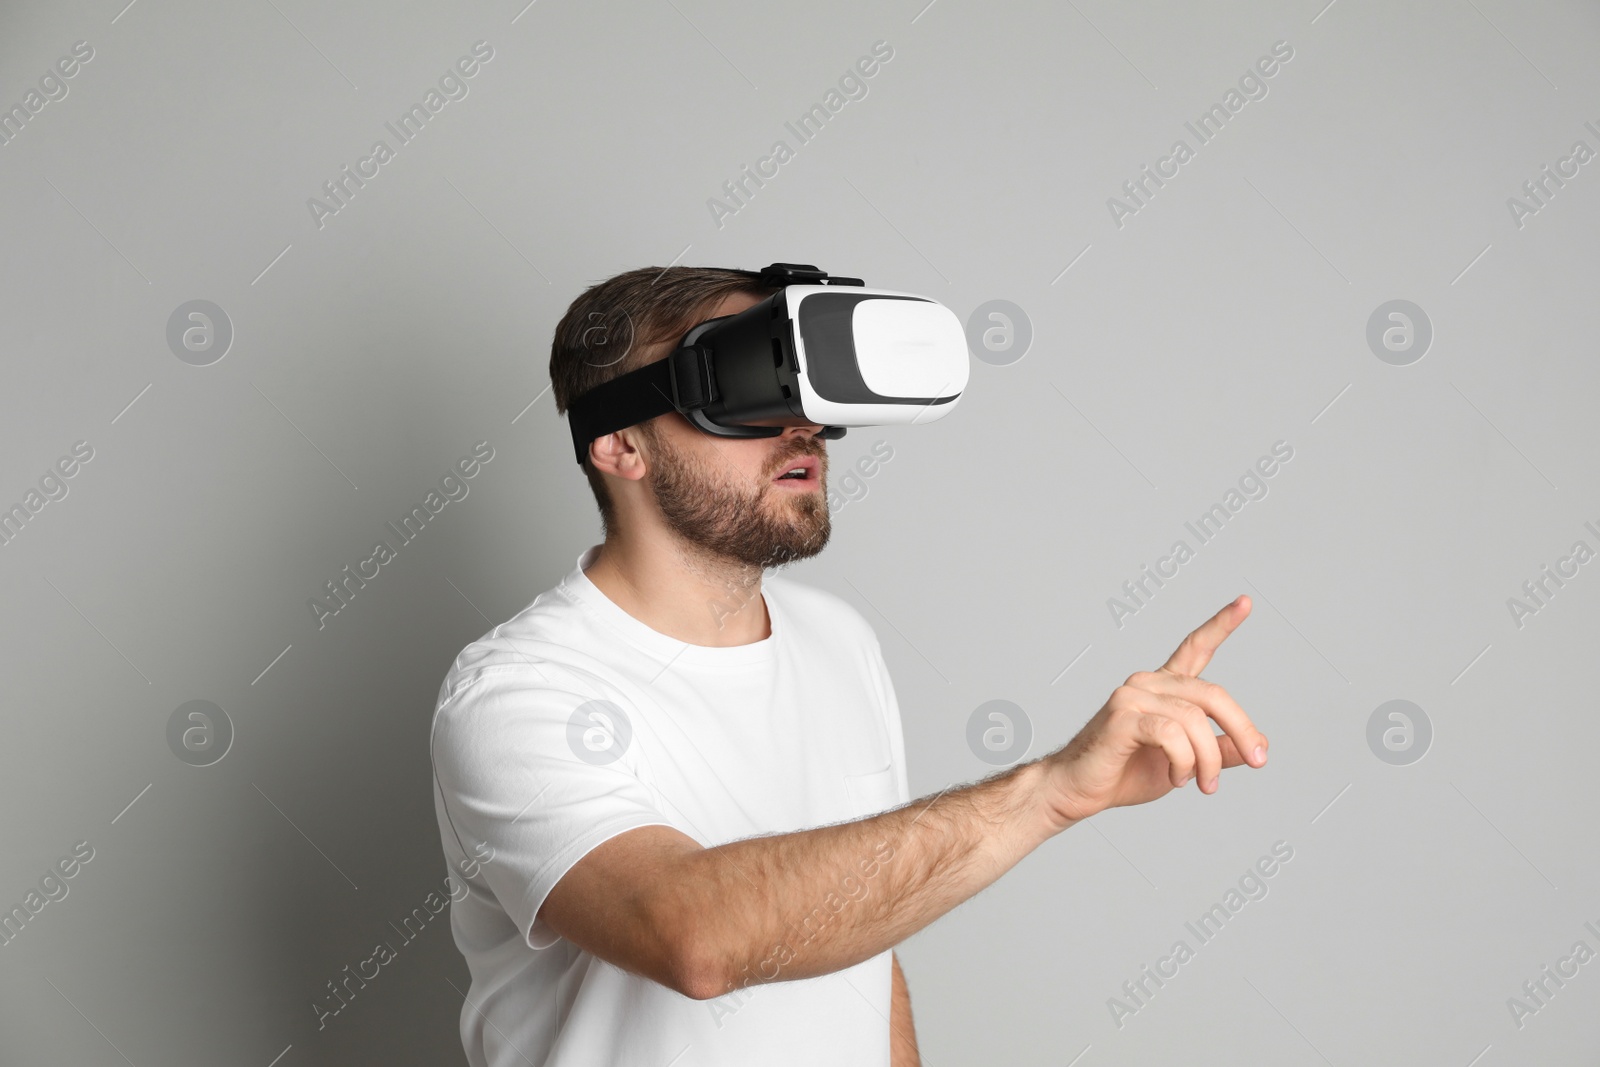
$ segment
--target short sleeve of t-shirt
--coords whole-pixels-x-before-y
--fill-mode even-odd
[[[877,638],[868,626],[871,652],[875,668],[875,680],[879,705],[883,710],[891,757],[891,763],[894,768],[899,803],[904,804],[910,801],[902,722],[895,690]]]
[[[595,696],[558,688],[530,666],[497,665],[474,674],[437,709],[432,751],[445,813],[464,851],[483,841],[492,849],[493,860],[480,867],[484,879],[532,949],[552,945],[560,937],[535,915],[549,893],[564,874],[591,849],[626,830],[648,825],[672,825],[625,757],[608,760],[604,705],[592,705]],[[591,708],[574,721],[575,712],[587,704]]]

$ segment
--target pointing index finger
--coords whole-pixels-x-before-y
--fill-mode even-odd
[[[1186,637],[1161,669],[1183,676],[1196,677],[1203,671],[1222,642],[1250,614],[1251,602],[1247,595],[1242,594]]]

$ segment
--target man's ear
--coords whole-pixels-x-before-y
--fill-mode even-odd
[[[639,436],[628,428],[597,437],[590,444],[589,458],[591,463],[597,471],[630,480],[640,480],[645,474],[645,458],[639,447]]]

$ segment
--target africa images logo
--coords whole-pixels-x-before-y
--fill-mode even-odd
[[[849,102],[864,99],[869,91],[869,81],[894,57],[894,49],[885,39],[873,43],[870,55],[863,56],[838,79],[837,88],[829,88],[820,103],[815,103],[793,122],[785,121],[784,128],[796,138],[797,146],[791,146],[787,139],[780,138],[772,144],[769,154],[757,159],[753,173],[749,164],[743,165],[738,176],[723,183],[722,191],[726,199],[708,198],[707,207],[717,228],[722,229],[727,219],[746,207],[756,191],[778,175],[781,167],[796,157],[798,147],[810,143]]]
[[[1125,181],[1122,186],[1124,197],[1111,196],[1106,202],[1111,220],[1119,230],[1124,227],[1126,218],[1138,214],[1167,182],[1180,174],[1182,166],[1194,159],[1199,149],[1214,140],[1247,103],[1264,99],[1269,93],[1269,82],[1294,56],[1294,48],[1285,40],[1277,40],[1267,55],[1263,55],[1239,77],[1236,88],[1229,87],[1220,103],[1214,103],[1193,122],[1184,121],[1184,125],[1195,139],[1196,145],[1192,146],[1181,136],[1175,140],[1169,153],[1156,161],[1154,170],[1146,163],[1135,178]]]

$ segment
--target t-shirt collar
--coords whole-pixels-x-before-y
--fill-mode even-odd
[[[583,571],[597,556],[602,545],[589,546],[577,559],[574,568],[560,583],[578,603],[626,641],[662,663],[696,664],[711,667],[770,662],[774,658],[783,630],[782,612],[763,582],[762,594],[771,624],[771,634],[762,640],[734,646],[707,646],[687,643],[663,634],[631,615],[608,597]]]

